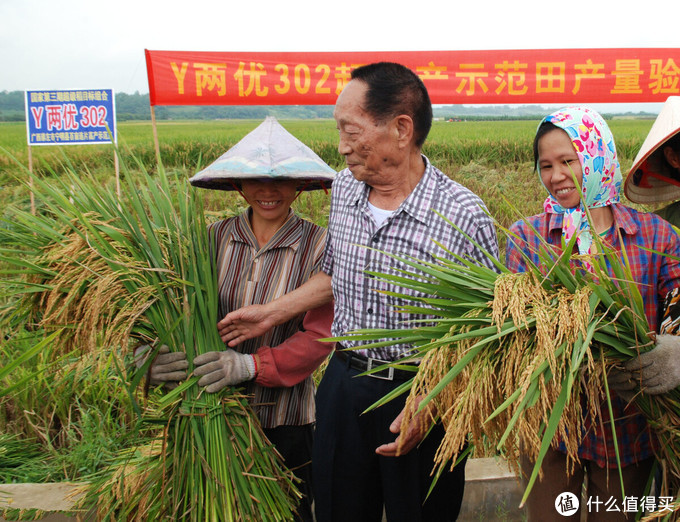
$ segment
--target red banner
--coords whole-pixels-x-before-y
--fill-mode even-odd
[[[664,102],[668,96],[680,94],[680,48],[643,48],[639,49],[584,49],[377,52],[213,52],[145,51],[149,84],[151,105],[334,105],[339,93],[350,78],[351,70],[361,65],[379,61],[394,61],[408,66],[422,78],[434,104],[518,104],[619,103]]]

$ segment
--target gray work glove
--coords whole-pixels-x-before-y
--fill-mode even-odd
[[[150,386],[157,386],[162,384],[166,389],[173,389],[177,387],[180,381],[186,380],[187,376],[188,361],[184,352],[170,352],[169,347],[165,345],[161,345],[157,354],[149,369],[148,377]],[[135,363],[139,369],[143,365],[152,349],[149,345],[143,345],[135,350]]]
[[[656,347],[627,362],[625,366],[628,371],[632,372],[632,377],[635,382],[640,384],[643,392],[652,395],[668,392],[680,385],[680,336],[662,334],[656,336]]]
[[[194,360],[194,375],[201,377],[197,383],[201,386],[205,386],[207,392],[212,393],[218,392],[226,386],[235,385],[252,379],[256,376],[254,359],[252,355],[239,353],[232,349],[228,349],[224,351],[213,351],[197,356]]]

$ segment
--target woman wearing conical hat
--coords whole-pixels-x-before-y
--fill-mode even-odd
[[[290,134],[273,118],[268,119],[208,167],[191,178],[192,185],[216,190],[237,190],[250,206],[242,214],[213,223],[209,228],[219,286],[219,317],[245,305],[265,303],[295,289],[320,270],[326,239],[326,229],[300,218],[290,207],[301,191],[329,187],[336,173],[313,152]],[[317,339],[331,337],[333,302],[292,319],[259,337],[243,342],[235,350],[222,345],[194,359],[194,375],[202,376],[198,383],[209,393],[218,392],[227,386],[243,386],[267,436],[282,456],[286,465],[300,480],[297,485],[304,496],[297,510],[299,520],[312,521],[311,456],[313,425],[316,417],[312,373],[333,349],[334,343],[321,343]],[[182,352],[168,352],[167,348],[160,352],[151,367],[150,383],[172,386],[185,379],[188,362]]]
[[[655,204],[672,201],[676,202],[655,212],[675,226],[680,228],[680,200],[680,182],[680,96],[672,96],[668,98],[635,159],[624,186],[625,195],[632,202],[644,204]]]
[[[667,99],[635,159],[624,185],[624,191],[628,199],[636,203],[655,204],[673,201],[672,203],[654,212],[674,226],[680,228],[680,96],[672,96]],[[642,375],[656,367],[662,368],[667,379],[680,377],[680,345],[674,348],[668,347],[664,353],[657,355],[653,352],[644,355],[638,363],[632,363],[642,367]],[[663,316],[659,331],[663,334],[678,336],[680,332],[680,289],[676,288],[666,296]]]

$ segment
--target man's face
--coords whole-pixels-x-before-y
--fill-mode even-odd
[[[367,86],[363,81],[353,80],[348,83],[339,96],[334,111],[334,115],[339,133],[339,140],[338,151],[345,157],[347,166],[357,180],[372,185],[376,182],[380,183],[384,176],[391,168],[400,163],[400,157],[398,143],[398,132],[393,119],[380,124],[375,122],[374,117],[363,109]]]

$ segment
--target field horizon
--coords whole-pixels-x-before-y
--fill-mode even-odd
[[[507,226],[520,217],[541,212],[545,193],[534,172],[531,145],[538,120],[497,121],[435,121],[422,151],[436,167],[480,196],[499,225]],[[162,163],[167,171],[183,176],[190,176],[219,157],[259,124],[261,120],[225,120],[203,121],[182,120],[158,122],[157,129]],[[89,174],[111,190],[115,186],[114,153],[111,145],[41,146],[32,148],[34,172],[44,176],[59,177],[66,169]],[[28,189],[20,181],[28,163],[25,123],[21,122],[1,122],[0,127],[0,190],[7,214],[9,205],[26,209],[30,199]],[[118,124],[118,148],[121,161],[121,177],[133,177],[143,169],[152,174],[157,168],[151,123],[147,121],[127,121]],[[337,150],[337,130],[332,119],[312,120],[280,120],[281,124],[336,170],[344,168],[344,160]],[[624,178],[653,122],[649,119],[623,118],[609,120],[615,139]],[[208,216],[215,219],[239,212],[246,207],[237,193],[205,190],[204,198]],[[304,217],[325,227],[330,198],[321,191],[301,195],[295,203],[296,210]]]

